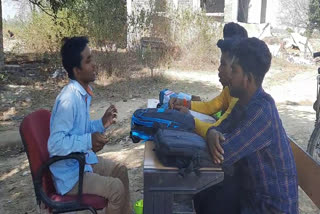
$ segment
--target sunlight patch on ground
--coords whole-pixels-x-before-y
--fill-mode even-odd
[[[144,148],[144,144],[142,144],[132,148],[126,148],[126,150],[122,150],[120,153],[119,151],[107,152],[100,154],[99,156],[103,157],[116,161],[123,163],[130,169],[131,168],[136,168],[141,166],[143,161]]]
[[[312,106],[306,106],[302,105],[292,106],[288,105],[287,108],[291,110],[300,111],[298,112],[313,113],[311,114],[315,113],[315,112]]]
[[[168,70],[164,72],[165,76],[175,79],[184,80],[189,80],[189,82],[205,82],[209,84],[210,85],[214,85],[218,87],[222,88],[221,83],[220,85],[218,74],[217,76],[217,71],[180,71],[172,70]]]
[[[316,97],[316,91],[317,87],[316,74],[315,76],[313,72],[304,72],[302,73],[295,76],[295,77],[283,84],[275,85],[270,87],[266,87],[266,91],[271,94],[276,102],[284,102],[289,100],[293,102],[309,101],[313,103],[315,101]]]
[[[16,85],[8,84],[7,87],[12,88],[25,88],[28,86],[22,85]]]
[[[0,181],[2,181],[6,180],[6,179],[11,177],[25,169],[27,167],[29,167],[28,163],[26,163],[26,161],[18,168],[16,168],[7,173],[4,173],[4,174],[0,176]]]

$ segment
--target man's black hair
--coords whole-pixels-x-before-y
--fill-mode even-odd
[[[81,62],[82,58],[81,53],[85,48],[89,42],[88,38],[86,37],[74,37],[70,38],[64,38],[62,42],[63,42],[63,44],[61,48],[61,52],[62,62],[63,66],[67,72],[70,79],[75,79],[73,71],[73,68],[77,67],[80,68],[81,66]]]
[[[245,28],[238,24],[233,22],[232,22],[225,24],[225,25],[223,29],[223,37],[224,39],[236,36],[239,37],[244,38],[248,38],[248,34]]]
[[[261,86],[265,75],[270,68],[271,62],[272,57],[268,47],[265,42],[256,38],[248,38],[242,40],[238,43],[233,51],[233,54],[238,63],[241,67],[245,73],[249,74],[250,72],[252,74],[258,86]]]
[[[232,38],[220,39],[217,43],[218,48],[220,49],[222,53],[226,53],[226,52],[230,54],[230,58],[232,56],[232,52],[235,46],[240,42],[241,38],[237,37],[232,37]]]
[[[248,38],[248,35],[246,29],[238,24],[233,22],[232,22],[225,24],[223,31],[223,35],[224,39],[220,39],[217,43],[218,48],[220,48],[221,52],[225,53],[227,52],[230,56],[231,58],[232,54],[232,51],[235,45],[237,45],[241,39]]]

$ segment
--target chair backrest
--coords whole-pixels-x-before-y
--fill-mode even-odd
[[[20,133],[24,147],[28,157],[31,172],[32,176],[33,182],[38,171],[42,164],[49,160],[49,153],[47,148],[47,144],[50,133],[50,118],[51,114],[49,111],[41,109],[43,110],[38,110],[26,116],[23,120],[20,126]],[[49,195],[55,192],[55,190],[50,172],[48,171],[43,177],[42,181],[43,183],[43,188],[46,194]]]

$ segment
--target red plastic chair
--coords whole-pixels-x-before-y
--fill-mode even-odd
[[[83,153],[73,153],[66,156],[57,156],[50,158],[48,153],[47,144],[50,133],[49,129],[50,127],[50,112],[46,110],[39,110],[30,114],[24,118],[20,126],[20,133],[25,150],[27,154],[30,166],[37,202],[40,207],[42,201],[52,213],[61,213],[73,211],[89,210],[93,213],[107,206],[107,200],[100,196],[89,194],[82,194],[83,175],[85,163],[85,157]],[[79,190],[77,195],[68,196],[64,195],[64,196],[57,194],[53,182],[49,168],[50,165],[54,162],[66,159],[76,159],[79,163]]]

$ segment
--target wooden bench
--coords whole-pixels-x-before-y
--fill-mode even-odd
[[[291,139],[289,138],[293,152],[296,164],[297,171],[298,177],[298,181],[299,185],[314,203],[319,209],[320,207],[320,166],[316,161],[312,159],[310,155],[307,153],[300,147]]]
[[[143,172],[144,174],[144,213],[149,214],[170,214],[174,212],[173,207],[173,203],[175,195],[184,194],[195,194],[211,186],[221,182],[224,178],[224,174],[221,168],[200,168],[200,176],[191,173],[183,177],[178,173],[178,168],[172,167],[166,167],[161,164],[157,158],[153,150],[154,146],[154,142],[148,141],[145,143],[144,164]]]

